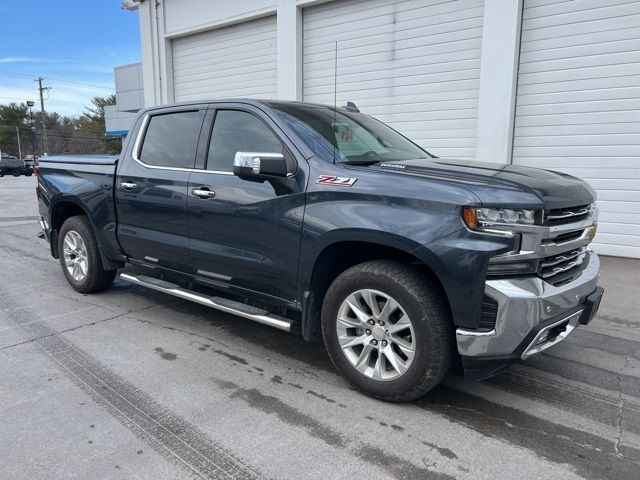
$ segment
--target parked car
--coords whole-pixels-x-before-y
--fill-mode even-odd
[[[120,156],[56,156],[41,158],[37,190],[42,227],[54,258],[59,258],[65,278],[78,292],[93,293],[111,286],[117,271],[127,266],[120,279],[303,336],[307,340],[322,339],[334,366],[361,391],[381,399],[400,402],[415,399],[435,387],[460,360],[467,378],[482,380],[518,360],[529,358],[564,340],[577,326],[589,323],[597,310],[603,291],[597,284],[600,260],[588,246],[595,234],[598,215],[595,192],[586,182],[562,173],[502,164],[440,160],[381,122],[359,112],[354,105],[338,108],[294,102],[240,100],[185,104],[146,109],[138,115]]]
[[[29,165],[24,161],[14,156],[6,155],[2,154],[0,158],[0,177],[7,175],[19,176],[22,175],[31,176],[34,171],[33,166]]]

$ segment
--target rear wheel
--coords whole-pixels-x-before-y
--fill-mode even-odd
[[[388,401],[409,401],[419,397],[440,383],[450,369],[453,361],[452,332],[449,310],[439,286],[417,269],[401,262],[384,260],[368,262],[352,267],[337,277],[328,290],[323,303],[322,316],[323,339],[332,362],[343,375],[364,393]]]
[[[116,274],[116,270],[105,270],[100,256],[99,249],[89,222],[86,216],[75,216],[67,219],[60,230],[58,242],[59,259],[66,279],[75,290],[82,293],[94,293],[105,289],[112,284]]]

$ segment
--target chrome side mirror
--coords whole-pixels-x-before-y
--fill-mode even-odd
[[[287,163],[283,154],[279,153],[245,152],[237,152],[234,159],[233,173],[240,178],[253,181],[261,181],[275,177],[286,177],[288,173],[287,168]]]

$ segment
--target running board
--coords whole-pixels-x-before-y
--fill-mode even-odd
[[[181,287],[179,285],[144,275],[133,275],[122,273],[119,277],[124,281],[142,286],[200,304],[227,313],[238,316],[291,333],[292,321],[288,319],[270,314],[265,310],[254,307],[230,300],[219,297],[212,297],[203,295]]]

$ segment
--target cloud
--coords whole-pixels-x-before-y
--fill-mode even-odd
[[[33,62],[38,61],[38,59],[31,57],[6,56],[8,57],[0,57],[0,63],[16,63],[29,62]]]

